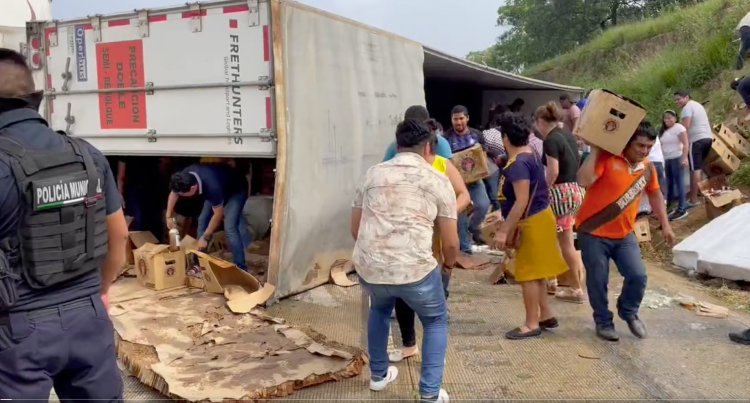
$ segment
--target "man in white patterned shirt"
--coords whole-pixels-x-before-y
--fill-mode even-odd
[[[447,393],[441,389],[447,340],[447,313],[440,269],[432,251],[433,230],[436,223],[440,235],[445,268],[453,267],[458,250],[456,200],[454,191],[447,177],[436,170],[425,159],[425,155],[431,155],[437,142],[435,134],[419,121],[409,120],[400,123],[395,134],[399,152],[395,158],[371,167],[357,191],[353,203],[351,231],[356,242],[353,254],[353,263],[370,295],[371,304],[368,325],[368,341],[371,375],[370,390],[381,391],[398,376],[397,367],[388,367],[387,345],[391,315],[397,297],[401,298],[417,313],[424,328],[422,369],[420,387],[422,400],[443,402],[448,400]]]

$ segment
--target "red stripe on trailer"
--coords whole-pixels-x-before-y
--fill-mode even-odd
[[[230,19],[229,22],[229,27],[232,29],[234,29],[238,28],[238,21],[235,19]]]
[[[88,23],[90,24],[83,24],[83,29],[86,30],[92,30],[93,28],[92,24]]]
[[[47,88],[44,90],[48,90],[52,88],[52,75],[48,73],[46,78]]]
[[[264,24],[263,29],[263,43],[264,61],[267,62],[270,60],[270,48],[269,39],[270,35],[269,30],[269,26]]]
[[[266,128],[271,129],[273,125],[272,106],[272,101],[271,97],[266,97]]]
[[[162,22],[167,21],[167,15],[165,14],[161,15],[156,15],[150,16],[148,17],[148,21],[153,23],[154,22]]]
[[[182,18],[184,19],[188,19],[199,16],[206,16],[207,14],[207,10],[203,9],[201,10],[192,10],[184,12],[182,12]]]
[[[246,5],[241,5],[227,6],[223,8],[223,13],[225,14],[242,12],[247,11],[249,11],[249,6],[245,4]]]
[[[123,26],[130,25],[130,20],[128,19],[121,19],[119,20],[112,20],[108,21],[108,26],[111,27]]]
[[[50,54],[50,36],[57,33],[57,29],[55,28],[47,28],[45,31],[45,52],[48,57]]]

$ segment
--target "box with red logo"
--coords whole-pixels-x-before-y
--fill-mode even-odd
[[[151,243],[147,243],[134,251],[135,263],[135,268],[138,280],[143,286],[159,290],[186,286],[186,267],[185,252],[181,250],[169,251],[169,245],[160,245]]]
[[[483,179],[489,175],[489,167],[486,155],[481,145],[477,144],[462,151],[454,153],[451,161],[458,170],[464,180],[467,184],[473,183]]]
[[[575,134],[591,144],[616,155],[621,153],[631,138],[640,123],[646,117],[646,111],[641,105],[634,101],[603,89],[595,89],[589,94],[587,103],[574,131]]]

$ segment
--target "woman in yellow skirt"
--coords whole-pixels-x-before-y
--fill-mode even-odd
[[[558,323],[549,306],[545,279],[554,277],[566,271],[567,267],[560,250],[556,233],[556,220],[549,203],[549,194],[545,176],[545,170],[541,162],[528,145],[529,125],[522,116],[515,114],[508,114],[501,119],[500,127],[504,146],[508,154],[508,161],[501,177],[498,197],[505,220],[494,240],[495,247],[505,250],[515,257],[515,279],[521,285],[526,314],[526,319],[524,324],[506,333],[507,339],[521,339],[540,336],[543,330],[557,327]]]

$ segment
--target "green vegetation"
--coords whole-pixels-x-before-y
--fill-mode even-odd
[[[750,187],[750,161],[745,161],[738,171],[734,172],[730,177],[731,185],[741,187]]]
[[[734,41],[736,24],[750,9],[750,3],[746,0],[707,0],[697,5],[664,13],[659,17],[609,29],[591,41],[570,52],[527,69],[524,74],[533,77],[589,88],[606,88],[638,101],[646,107],[652,120],[658,123],[662,111],[675,108],[672,98],[674,90],[685,88],[692,91],[693,98],[706,104],[713,122],[721,122],[732,109],[732,105],[741,101],[738,95],[728,87],[733,76],[741,74],[733,70],[739,44]]]

